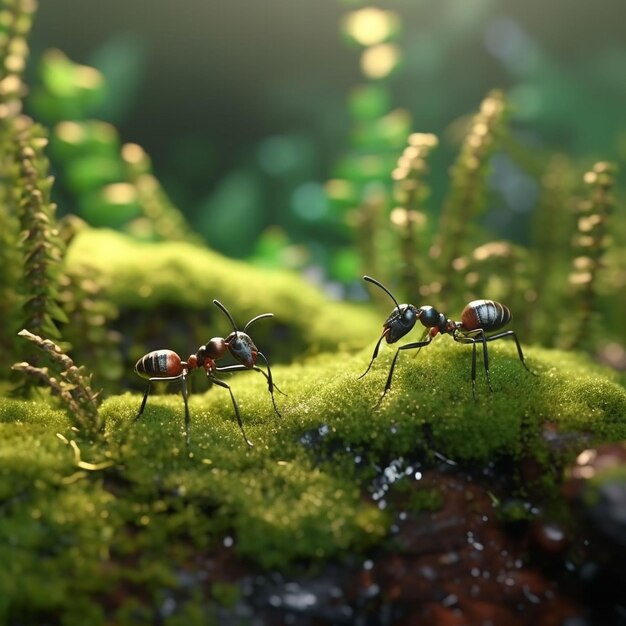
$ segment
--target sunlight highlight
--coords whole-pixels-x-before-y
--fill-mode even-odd
[[[368,7],[355,11],[347,15],[344,22],[344,29],[346,33],[358,43],[364,46],[370,46],[382,43],[388,40],[391,35],[397,30],[398,20],[395,13],[372,7]]]
[[[126,204],[136,200],[136,190],[134,186],[128,183],[114,183],[106,186],[103,190],[103,194],[107,201],[116,204]]]
[[[387,76],[398,66],[401,56],[399,48],[394,44],[379,44],[364,50],[361,59],[361,68],[366,77],[373,79],[380,79]]]

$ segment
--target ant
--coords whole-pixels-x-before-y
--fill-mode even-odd
[[[418,319],[426,329],[420,341],[409,343],[398,347],[393,359],[381,400],[391,387],[393,373],[400,351],[417,348],[418,352],[423,347],[429,345],[438,334],[450,334],[457,343],[472,344],[472,357],[471,380],[473,398],[476,400],[476,345],[482,343],[484,367],[488,386],[492,392],[490,377],[487,343],[495,340],[512,337],[515,342],[520,361],[527,371],[533,374],[526,364],[521,346],[514,330],[509,330],[490,335],[484,333],[498,330],[505,326],[512,318],[510,310],[504,305],[492,300],[475,300],[466,305],[461,314],[461,321],[456,322],[451,320],[431,306],[423,306],[418,308],[411,304],[399,304],[390,291],[376,279],[366,275],[364,280],[375,284],[387,293],[395,304],[395,308],[383,324],[383,333],[376,344],[372,358],[366,370],[358,379],[366,375],[377,357],[380,345],[384,338],[388,344],[394,343],[411,331]]]
[[[248,370],[252,369],[262,373],[267,380],[273,406],[276,414],[280,417],[274,398],[274,388],[282,393],[273,382],[271,371],[266,357],[259,351],[246,331],[251,324],[261,319],[273,317],[273,313],[266,313],[255,316],[245,325],[243,330],[239,332],[232,316],[222,303],[214,299],[213,303],[226,315],[232,324],[233,330],[226,338],[214,337],[207,344],[202,346],[184,362],[175,351],[167,349],[152,351],[138,360],[135,366],[135,372],[143,378],[147,378],[148,382],[136,420],[142,415],[153,381],[180,381],[185,410],[185,430],[187,448],[190,443],[190,420],[188,404],[187,376],[195,369],[203,368],[211,382],[229,391],[237,421],[246,444],[250,447],[254,446],[245,433],[239,409],[233,393],[229,385],[215,376],[215,373]],[[240,363],[219,368],[215,362],[229,353]],[[255,365],[259,357],[265,362],[267,373]]]

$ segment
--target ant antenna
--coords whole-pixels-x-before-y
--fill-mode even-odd
[[[274,316],[273,313],[265,313],[256,316],[246,323],[245,328],[244,326],[243,332],[245,333],[248,327],[253,323],[259,320],[260,319],[272,317]]]
[[[376,285],[386,292],[394,302],[399,313],[403,314],[397,301],[390,291],[379,281],[369,276],[365,275],[363,279]]]
[[[230,321],[232,325],[235,332],[238,332],[238,330],[235,323],[233,318],[229,312],[223,304],[216,299],[215,300],[214,298],[213,303],[217,306],[223,311]]]

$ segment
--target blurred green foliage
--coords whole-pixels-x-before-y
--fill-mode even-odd
[[[358,116],[380,117],[401,107],[409,116],[409,130],[436,134],[441,142],[431,164],[432,212],[437,216],[448,186],[447,172],[463,135],[455,121],[470,113],[493,86],[504,89],[511,104],[510,116],[518,138],[539,151],[566,153],[579,169],[590,168],[592,159],[623,160],[626,147],[626,125],[622,114],[626,93],[626,79],[622,71],[626,50],[618,24],[625,11],[620,0],[606,0],[601,11],[583,0],[557,0],[548,6],[514,0],[482,0],[470,3],[454,0],[313,3],[295,10],[289,0],[270,0],[262,6],[239,0],[220,6],[183,0],[176,7],[164,0],[136,0],[131,11],[119,0],[96,7],[78,6],[70,0],[42,5],[33,38],[37,59],[45,48],[61,46],[70,57],[98,68],[109,83],[96,115],[121,127],[121,136],[141,144],[153,156],[158,177],[193,227],[211,246],[232,256],[260,258],[266,247],[256,241],[270,226],[278,227],[299,252],[286,255],[291,263],[316,263],[330,279],[354,280],[350,232],[315,191],[337,173],[333,169],[352,149],[349,138]],[[528,245],[532,219],[532,180],[521,194],[502,193],[502,187],[520,183],[519,167],[499,168],[497,181],[492,181],[487,217],[496,237]],[[389,75],[368,78],[362,70],[366,53],[390,51],[397,61]],[[362,43],[347,31],[363,9],[378,10],[370,15],[370,33]],[[356,93],[376,93],[359,104]],[[234,224],[240,226],[237,238],[231,235]],[[68,196],[66,206],[71,211],[74,199]],[[367,135],[372,140],[376,130],[373,124]]]
[[[150,159],[139,145],[127,143],[123,145],[116,129],[111,124],[91,118],[104,96],[104,77],[94,68],[73,63],[61,51],[51,50],[42,56],[40,63],[41,81],[32,93],[32,105],[38,116],[52,126],[51,156],[60,167],[60,179],[66,192],[70,194],[76,213],[94,226],[108,226],[127,230],[141,238],[193,239],[192,233],[183,216],[170,202],[152,173]]]

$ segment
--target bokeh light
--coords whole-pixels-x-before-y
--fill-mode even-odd
[[[379,44],[371,47],[364,50],[361,57],[361,68],[365,76],[372,79],[383,79],[396,69],[401,59],[401,52],[397,45],[393,44]]]
[[[371,46],[383,43],[396,33],[398,28],[398,19],[396,14],[390,11],[381,9],[374,7],[366,7],[347,14],[343,24],[344,32],[351,38],[362,46]]]

